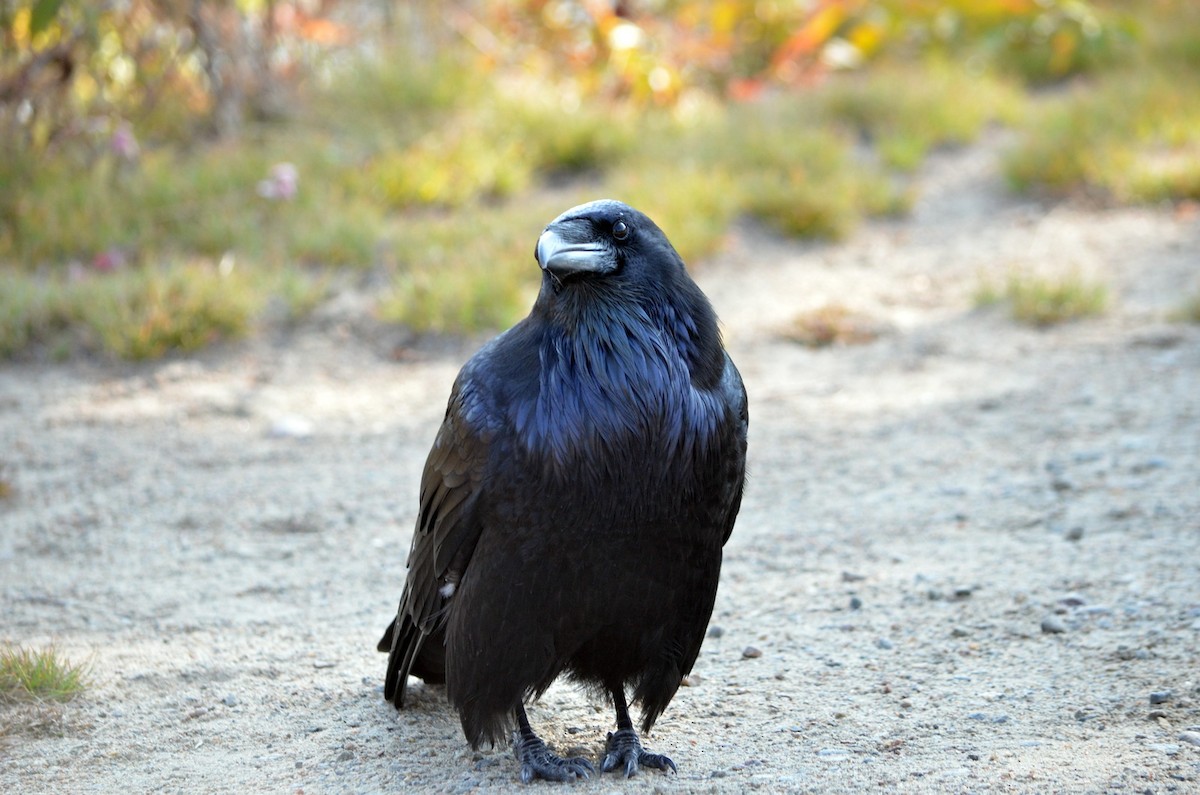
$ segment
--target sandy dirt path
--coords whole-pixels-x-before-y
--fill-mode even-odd
[[[1200,219],[1168,209],[1106,209],[1032,203],[1004,193],[993,144],[936,156],[922,175],[922,195],[911,220],[870,224],[845,244],[793,244],[746,225],[697,277],[716,305],[751,395],[751,482],[728,552],[711,630],[693,674],[646,742],[679,763],[679,774],[578,782],[574,790],[613,792],[1200,792],[1200,329],[1165,319],[1200,284]],[[25,714],[0,705],[0,792],[350,792],[520,790],[509,751],[471,752],[439,689],[413,686],[412,709],[398,714],[380,698],[384,657],[372,650],[399,596],[421,468],[455,374],[472,344],[406,347],[397,358],[385,333],[355,334],[335,312],[283,340],[265,338],[187,360],[138,367],[95,364],[6,366],[0,373],[0,459],[16,493],[0,505],[0,639],[33,646],[53,641],[71,659],[91,661],[93,687],[37,732],[17,729]],[[1016,324],[999,308],[971,309],[980,273],[1013,266],[1084,273],[1107,282],[1115,304],[1106,316],[1039,332]],[[780,338],[777,330],[799,311],[833,299],[887,323],[889,332],[872,344],[812,351]],[[556,686],[530,713],[536,727],[558,749],[598,756],[612,716],[572,688]]]

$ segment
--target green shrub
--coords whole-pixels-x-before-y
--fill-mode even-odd
[[[988,122],[1012,122],[1021,116],[1022,100],[1016,87],[1006,81],[941,62],[927,62],[923,64],[880,66],[867,72],[833,79],[817,92],[814,99],[822,117],[836,125],[849,126],[854,133],[873,143],[884,163],[900,170],[911,171],[918,167],[931,148],[949,144],[964,144],[976,139]]]
[[[27,348],[35,337],[44,336],[38,332],[53,321],[53,316],[46,293],[30,277],[0,270],[0,358],[8,358]]]
[[[135,360],[157,358],[169,352],[186,352],[198,350],[215,342],[238,337],[245,333],[261,303],[261,297],[248,287],[244,278],[238,274],[223,275],[215,269],[201,265],[187,265],[168,269],[146,268],[72,285],[69,294],[72,308],[91,336],[90,343],[119,358]]]
[[[743,207],[752,215],[761,218],[789,235],[834,238],[844,238],[863,216],[902,212],[906,206],[902,191],[894,186],[885,176],[852,158],[848,144],[841,138],[821,128],[776,124],[767,117],[743,127],[742,147],[734,152],[735,168],[738,175]]]
[[[1057,277],[1040,276],[1013,270],[1009,275],[1003,291],[985,280],[976,291],[975,302],[977,306],[987,306],[1006,301],[1014,319],[1034,326],[1043,327],[1103,313],[1108,305],[1108,291],[1103,284],[1086,280],[1078,271]]]
[[[406,149],[384,152],[370,161],[365,172],[368,188],[389,206],[399,209],[422,205],[461,207],[480,198],[501,198],[527,188],[532,178],[532,167],[524,153],[522,143],[513,136],[498,134],[474,120],[463,120],[457,125],[430,132]]]
[[[1057,195],[1085,190],[1100,193],[1123,202],[1155,201],[1163,199],[1200,198],[1200,95],[1175,79],[1146,72],[1107,80],[1091,90],[1077,92],[1039,106],[1030,116],[1017,146],[1005,157],[1005,171],[1012,184],[1020,190],[1042,190]]]
[[[25,701],[67,701],[77,696],[86,686],[86,667],[70,663],[63,658],[55,647],[51,646],[35,650],[18,646],[4,645],[0,647],[0,701],[16,702]]]
[[[1099,11],[1089,3],[1072,0],[1049,0],[1037,3],[1033,12],[1019,17],[985,34],[984,43],[998,67],[1014,72],[1030,83],[1042,83],[1061,79],[1073,75],[1093,72],[1119,63],[1127,58],[1135,33],[1131,24]]]

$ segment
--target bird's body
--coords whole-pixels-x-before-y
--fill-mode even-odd
[[[398,615],[379,646],[390,653],[385,695],[400,707],[409,672],[432,682],[444,681],[471,745],[501,740],[516,722],[518,758],[524,741],[540,745],[522,758],[523,777],[565,778],[588,772],[577,760],[560,760],[547,751],[528,726],[522,705],[565,673],[610,695],[626,745],[608,751],[629,774],[640,764],[673,768],[669,759],[642,751],[627,717],[625,691],[642,706],[642,729],[649,730],[697,658],[715,598],[722,553],[740,504],[746,448],[746,400],[740,377],[722,347],[713,311],[658,228],[642,214],[618,202],[597,202],[566,212],[543,232],[537,255],[545,274],[542,291],[529,317],[486,345],[461,370],[422,479],[420,515]]]

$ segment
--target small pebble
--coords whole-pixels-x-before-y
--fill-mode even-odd
[[[237,698],[232,694],[227,694],[222,700],[222,702],[225,706],[230,707],[236,706],[238,702]]]
[[[1151,457],[1142,462],[1131,467],[1131,471],[1135,473],[1142,473],[1153,470],[1166,468],[1170,465],[1167,460],[1159,457]]]
[[[714,625],[709,627],[707,634],[710,637],[715,638],[719,638],[723,636],[725,631],[722,627]]]
[[[893,642],[886,638],[878,638],[875,642],[876,647],[885,650],[890,650],[894,648]]]
[[[1074,526],[1066,531],[1064,535],[1065,539],[1069,541],[1077,541],[1081,540],[1084,534],[1084,528],[1081,526]]]
[[[1183,742],[1196,746],[1200,746],[1200,731],[1184,731],[1179,734],[1178,739]]]
[[[312,435],[314,428],[313,423],[304,417],[297,415],[284,415],[271,422],[267,435],[278,438],[306,438]]]
[[[851,610],[858,610],[862,608],[863,602],[859,597],[855,596],[850,598],[849,602],[849,606]]]
[[[950,633],[951,637],[956,637],[958,638],[970,636],[970,632],[966,629],[961,627],[954,627]]]
[[[340,752],[337,758],[337,761],[350,761],[353,757],[353,753],[349,750],[344,750]]]
[[[743,649],[742,654],[743,658],[748,659],[752,659],[761,657],[763,653],[760,649],[752,646],[748,646]]]
[[[452,792],[456,794],[461,793],[467,793],[476,791],[482,784],[481,780],[475,777],[467,776],[456,784]]]
[[[1129,339],[1129,345],[1135,347],[1143,347],[1163,349],[1173,348],[1181,343],[1184,339],[1183,335],[1173,328],[1151,328],[1147,330],[1138,332]]]
[[[1061,634],[1067,631],[1066,627],[1061,620],[1054,616],[1048,616],[1041,621],[1041,632],[1048,634]]]
[[[967,715],[967,719],[998,724],[1006,723],[1011,719],[1007,714],[991,715],[981,712],[975,712]]]
[[[1149,698],[1149,702],[1154,705],[1168,703],[1171,699],[1173,694],[1172,691],[1166,690],[1168,691],[1158,691],[1150,693]]]

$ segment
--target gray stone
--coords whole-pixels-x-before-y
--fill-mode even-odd
[[[1041,632],[1048,634],[1059,634],[1064,633],[1068,630],[1065,625],[1060,619],[1055,616],[1048,616],[1041,621]]]

